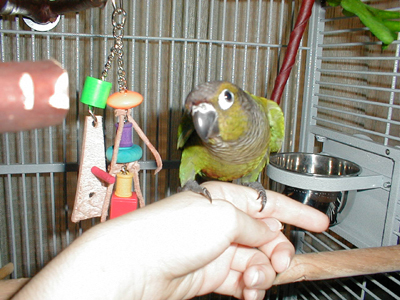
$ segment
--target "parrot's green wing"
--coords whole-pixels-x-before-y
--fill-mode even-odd
[[[195,129],[194,126],[192,119],[188,113],[184,113],[182,117],[181,123],[179,124],[178,131],[177,149],[182,149],[185,144]]]
[[[248,93],[252,97],[259,103],[261,103],[263,107],[267,110],[267,113],[269,122],[271,135],[270,140],[270,152],[278,152],[281,148],[284,137],[285,131],[285,125],[283,113],[281,109],[277,103],[271,100]]]
[[[278,152],[281,148],[283,142],[285,131],[285,125],[283,113],[281,109],[277,103],[271,100],[267,99],[267,103],[268,115],[269,120],[271,136],[270,141],[270,152]]]

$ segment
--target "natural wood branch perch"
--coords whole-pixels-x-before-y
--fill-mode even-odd
[[[394,246],[333,251],[303,254],[295,255],[288,270],[278,275],[273,284],[277,285],[306,280],[311,281],[337,278],[388,272],[400,271],[400,245]]]
[[[21,279],[1,280],[0,283],[0,300],[6,300],[11,299],[11,297],[17,293],[23,286],[29,282],[29,278],[21,278]]]

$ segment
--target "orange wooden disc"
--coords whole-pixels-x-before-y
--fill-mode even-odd
[[[127,90],[124,92],[117,92],[108,97],[107,102],[108,105],[116,109],[129,109],[135,107],[139,105],[143,102],[143,96],[136,92]]]

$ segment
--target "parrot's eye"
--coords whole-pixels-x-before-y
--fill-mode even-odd
[[[234,94],[228,90],[226,89],[223,91],[222,91],[218,98],[218,102],[221,109],[226,110],[231,107],[234,101]]]

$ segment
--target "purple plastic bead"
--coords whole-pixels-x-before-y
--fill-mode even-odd
[[[133,145],[132,136],[132,123],[127,122],[123,124],[125,125],[124,126],[120,143],[120,147],[126,148],[124,147],[130,147]],[[119,125],[117,122],[116,127],[118,131],[118,127]]]

